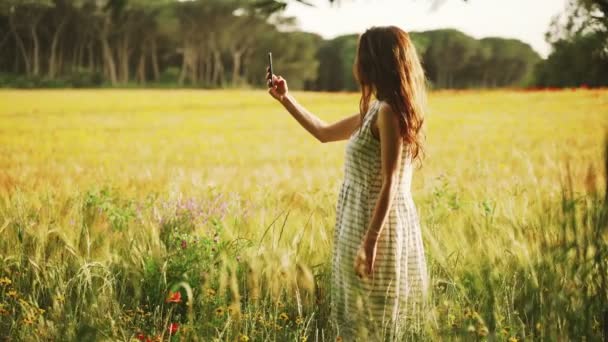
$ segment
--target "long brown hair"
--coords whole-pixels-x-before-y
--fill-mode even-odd
[[[419,158],[423,152],[423,138],[421,130],[424,122],[424,108],[426,104],[426,79],[415,48],[407,32],[395,26],[372,27],[360,35],[354,67],[354,73],[361,89],[360,109],[361,123],[369,108],[370,99],[373,93],[378,100],[386,102],[399,117],[401,134],[405,144],[406,153],[409,153],[413,160]]]

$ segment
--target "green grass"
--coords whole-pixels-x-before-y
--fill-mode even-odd
[[[181,324],[172,340],[282,340],[334,341],[336,337],[327,320],[329,313],[329,276],[336,198],[343,171],[344,143],[319,144],[262,91],[132,90],[42,91],[6,91],[0,91],[0,280],[0,328],[6,340],[129,340],[141,333],[169,341],[168,324]],[[601,339],[603,309],[606,305],[606,237],[605,181],[602,140],[608,125],[608,92],[602,90],[552,92],[479,91],[431,93],[426,124],[427,158],[415,173],[412,192],[420,214],[431,276],[432,298],[423,327],[403,338],[419,340],[510,340]],[[357,112],[358,94],[295,93],[300,102],[323,119],[332,121]],[[164,301],[172,291],[181,291],[181,303]]]

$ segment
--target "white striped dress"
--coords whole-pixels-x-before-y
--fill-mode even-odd
[[[331,315],[339,336],[345,341],[387,341],[399,340],[413,318],[417,320],[427,292],[427,271],[418,215],[410,191],[413,168],[410,157],[404,150],[396,193],[379,239],[374,269],[371,279],[358,279],[354,269],[354,258],[369,225],[381,187],[381,165],[380,142],[371,132],[372,119],[378,114],[380,101],[374,101],[363,119],[361,131],[356,130],[347,142],[345,153],[344,180],[341,186],[337,203],[332,264]]]

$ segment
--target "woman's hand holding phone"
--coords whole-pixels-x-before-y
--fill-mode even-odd
[[[269,87],[268,92],[272,97],[281,102],[287,97],[288,93],[288,88],[286,80],[280,76],[272,75],[270,72],[270,67],[267,67],[266,79],[268,83]],[[271,86],[270,80],[272,80],[272,84]]]

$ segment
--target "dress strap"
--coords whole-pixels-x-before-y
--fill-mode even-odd
[[[369,108],[364,119],[365,123],[369,123],[374,115],[378,112],[380,105],[380,101],[376,100],[375,100]]]
[[[378,139],[373,135],[372,130],[372,122],[373,118],[379,111],[381,105],[380,101],[376,100],[369,108],[364,120],[362,127],[363,133],[368,137],[366,138],[374,143],[379,143]]]

